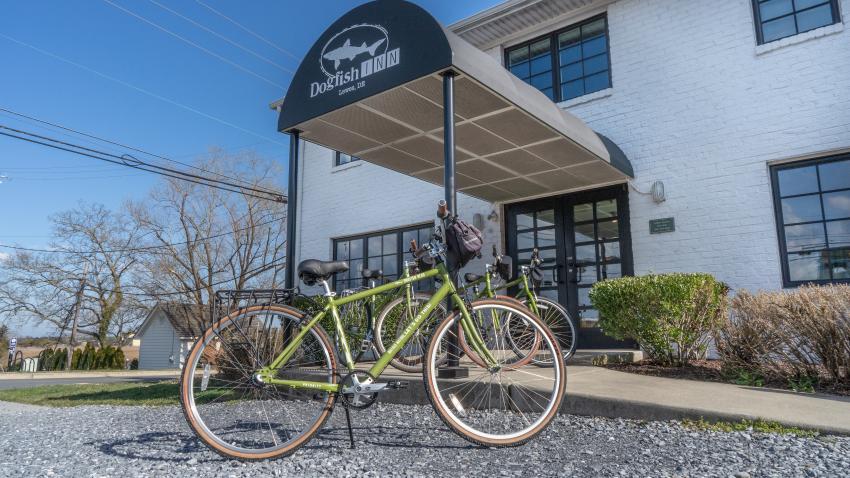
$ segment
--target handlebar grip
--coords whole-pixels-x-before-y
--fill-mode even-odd
[[[438,217],[443,218],[447,217],[447,216],[449,212],[447,208],[447,204],[445,200],[441,200],[438,202],[437,215]]]

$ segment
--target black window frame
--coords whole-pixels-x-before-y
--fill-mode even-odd
[[[759,5],[770,0],[751,0],[753,10],[755,31],[758,45],[770,43],[795,36],[809,31],[842,22],[841,18],[838,0],[826,0],[822,3],[797,10],[796,0],[792,0],[792,12],[771,19],[766,22],[762,21]],[[820,7],[828,3],[831,5],[832,19],[832,23],[801,32],[797,24],[797,14]],[[764,41],[763,30],[764,23],[781,19],[789,16],[793,16],[795,21],[795,27],[796,33],[771,40],[767,42]]]
[[[828,240],[827,224],[831,222],[846,221],[850,216],[828,219],[824,216],[823,207],[823,195],[833,193],[850,191],[850,187],[834,189],[822,190],[819,168],[815,168],[817,172],[818,191],[782,196],[779,186],[779,171],[815,166],[836,162],[850,161],[850,154],[840,154],[798,161],[770,166],[770,176],[776,225],[779,248],[783,287],[792,288],[810,284],[820,285],[831,284],[850,284],[850,278],[801,280],[791,280],[785,232],[785,227],[797,225],[823,224],[825,244],[823,248],[809,252],[827,253],[834,251],[850,250],[849,246],[830,247]],[[782,199],[791,199],[818,195],[821,206],[821,219],[796,223],[785,224],[782,208]],[[832,277],[831,256],[828,271]]]
[[[334,167],[342,166],[345,165],[350,164],[357,161],[361,161],[361,158],[338,151],[335,151],[334,158]],[[345,162],[341,162],[342,155],[348,156],[349,160]]]
[[[560,29],[556,30],[505,48],[503,54],[504,60],[504,67],[510,71],[510,63],[509,56],[511,52],[517,49],[529,46],[541,40],[548,38],[550,50],[553,94],[553,101],[558,103],[575,99],[600,91],[614,87],[613,82],[611,59],[611,52],[609,23],[607,17],[607,11],[602,13],[588,18]],[[558,37],[563,33],[596,21],[604,18],[606,46],[608,81],[608,87],[567,99],[563,99],[561,93],[561,83],[560,72],[561,68],[558,44]],[[584,58],[580,61],[583,65]],[[584,74],[581,79],[585,78]]]
[[[380,237],[392,234],[396,234],[396,272],[394,280],[401,276],[403,263],[406,260],[412,260],[409,250],[409,243],[405,244],[404,237],[405,233],[413,232],[417,233],[417,241],[421,244],[429,240],[434,226],[433,222],[422,222],[384,230],[335,238],[331,240],[333,260],[346,260],[351,267],[350,259],[341,259],[338,254],[338,243],[362,240],[362,261],[365,267],[370,257],[369,244],[369,238]],[[334,275],[331,282],[334,290],[339,291],[348,288],[363,287],[368,285],[368,281],[362,278],[359,271],[354,271],[353,267],[349,272]],[[435,287],[433,278],[426,281],[421,281],[414,284],[414,289],[422,291],[431,290]],[[338,288],[339,275],[348,275],[346,287]],[[428,238],[422,237],[421,230],[429,229]],[[390,255],[384,253],[382,248],[381,258]],[[358,277],[360,283],[352,284]]]

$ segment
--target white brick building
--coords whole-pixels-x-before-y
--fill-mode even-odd
[[[448,28],[501,63],[524,59],[516,46],[549,44],[549,52],[536,60],[537,86],[551,85],[557,104],[615,142],[630,160],[636,177],[628,185],[594,184],[553,196],[494,204],[459,194],[459,213],[468,220],[484,221],[486,239],[519,257],[532,243],[547,250],[558,281],[546,280],[547,294],[560,299],[584,324],[578,346],[612,346],[593,331],[594,311],[587,307],[586,292],[593,281],[626,273],[685,271],[710,272],[736,289],[777,289],[812,280],[824,282],[850,280],[850,156],[841,156],[850,152],[850,31],[845,31],[850,0],[778,2],[763,5],[756,0],[686,1],[678,0],[510,0]],[[385,258],[380,265],[392,273],[407,236],[394,232],[376,253],[380,240],[368,238],[433,221],[435,203],[444,196],[442,187],[360,160],[338,166],[334,151],[304,142],[300,166],[296,260],[346,258],[356,267],[360,247]],[[675,231],[650,234],[650,220],[673,218]],[[647,193],[656,181],[662,181],[667,200],[656,204]],[[538,212],[538,236],[519,231],[534,212]],[[596,203],[597,221],[581,222],[584,205]],[[588,35],[568,44],[576,26],[585,25]],[[600,221],[616,200],[620,213]],[[604,74],[603,46],[609,59],[607,82]],[[469,265],[467,270],[480,271],[480,262]],[[539,229],[544,221],[555,228]],[[817,167],[811,159],[826,159]],[[787,162],[805,168],[786,168]],[[522,75],[523,63],[514,69]]]

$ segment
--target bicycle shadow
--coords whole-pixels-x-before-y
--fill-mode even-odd
[[[201,462],[224,462],[229,460],[214,453],[198,438],[190,432],[146,432],[138,435],[109,440],[96,440],[85,444],[94,447],[102,453],[111,456],[144,461],[171,463],[182,463],[194,458]],[[355,449],[365,446],[418,449],[424,447],[420,437],[431,435],[435,430],[424,427],[354,426],[352,430],[354,434]],[[347,426],[328,426],[319,431],[315,437],[302,448],[302,450],[325,450],[338,449],[341,453],[351,449]],[[428,449],[447,449],[462,450],[483,448],[473,444],[454,444],[441,442],[424,444]],[[448,429],[441,428],[440,431],[450,435]]]
[[[451,439],[456,437],[446,428],[434,429],[423,427],[371,426],[367,425],[362,427],[352,426],[355,447],[366,445],[389,448],[403,448],[420,449],[424,447],[430,449],[466,450],[484,448],[470,443],[452,444],[442,440],[438,443],[422,443],[422,435],[429,436],[436,431],[444,433]],[[326,426],[315,436],[319,440],[325,440],[346,448],[350,448],[350,441],[347,426]],[[310,448],[309,443],[305,448]]]

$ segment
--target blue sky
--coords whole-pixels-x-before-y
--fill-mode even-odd
[[[247,33],[194,0],[155,0],[160,4],[255,51],[270,61],[261,60],[149,1],[91,0],[83,2],[37,1],[5,3],[0,21],[0,34],[233,124],[243,130],[225,125],[0,36],[0,106],[128,144],[185,162],[215,146],[231,150],[250,149],[285,163],[287,137],[276,132],[276,114],[267,108],[269,103],[283,95],[292,75],[282,69],[295,70],[299,61]],[[82,200],[117,207],[127,198],[142,196],[158,177],[0,136],[0,174],[10,177],[0,185],[0,242],[40,247],[49,239],[49,214],[69,208]],[[327,25],[360,2],[339,0],[226,2],[218,0],[202,1],[300,58]],[[424,0],[418,2],[446,25],[499,2],[495,0],[452,1]],[[123,7],[253,72],[257,77],[184,42],[108,3]],[[0,124],[24,129],[46,131],[1,112]]]
[[[186,162],[214,146],[232,150],[250,149],[286,164],[287,137],[276,132],[276,114],[268,108],[270,102],[282,97],[294,71],[299,61],[280,50],[286,50],[299,58],[331,22],[361,2],[340,0],[227,2],[219,0],[202,0],[208,5],[272,42],[279,50],[239,28],[195,0],[92,0],[71,2],[57,1],[5,2],[0,20],[0,106]],[[159,177],[0,136],[0,175],[9,176],[0,183],[0,243],[39,247],[49,242],[49,216],[85,200],[118,208],[125,199],[142,197]],[[451,23],[495,4],[499,0],[418,0],[443,24]],[[125,8],[244,68],[247,72],[188,44],[114,6]],[[258,53],[269,61],[257,58],[157,5],[156,2]],[[42,132],[47,131],[0,111],[0,125]],[[218,119],[221,123],[187,110],[187,107]],[[109,80],[89,70],[93,70],[127,84]]]

